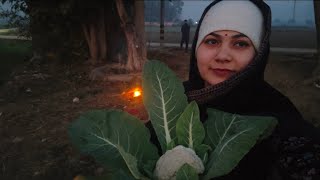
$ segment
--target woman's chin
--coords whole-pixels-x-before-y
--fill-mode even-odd
[[[208,81],[206,81],[206,86],[216,85],[225,81],[226,80],[228,79],[211,79]]]

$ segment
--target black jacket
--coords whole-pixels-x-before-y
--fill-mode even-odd
[[[185,23],[181,26],[181,30],[182,36],[187,37],[189,36],[190,30],[190,26],[186,23]]]
[[[197,66],[197,60],[195,54],[195,50],[199,28],[206,13],[210,8],[221,0],[217,0],[210,4],[205,10],[201,18],[197,29],[195,33],[192,49],[192,53],[190,61],[190,65],[189,80],[184,83],[186,93],[190,101],[195,100],[199,104],[202,122],[206,120],[206,109],[210,107],[221,110],[226,112],[247,115],[272,116],[278,119],[278,125],[272,135],[267,139],[258,144],[243,158],[235,169],[228,175],[216,179],[226,180],[230,179],[237,180],[254,180],[275,179],[272,175],[272,168],[278,169],[277,164],[280,156],[279,143],[292,136],[303,136],[312,139],[314,143],[320,143],[320,131],[305,121],[295,107],[288,98],[275,89],[264,80],[264,71],[267,63],[270,47],[269,42],[269,38],[271,31],[271,12],[269,6],[260,0],[250,0],[256,4],[263,14],[265,31],[260,48],[254,60],[243,71],[238,73],[229,79],[216,85],[208,87],[204,87],[204,82],[200,76]]]

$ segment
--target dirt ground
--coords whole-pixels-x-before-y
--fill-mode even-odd
[[[90,70],[87,64],[79,63],[62,64],[38,62],[34,63],[28,63],[22,68],[17,69],[12,75],[12,79],[0,88],[0,176],[0,180],[25,180],[29,179],[42,180],[56,180],[71,179],[79,174],[101,174],[101,168],[93,163],[89,157],[79,155],[72,147],[68,139],[67,132],[68,125],[82,113],[91,109],[97,109],[116,108],[125,110],[138,116],[143,119],[147,118],[142,106],[141,99],[134,100],[125,97],[124,93],[134,86],[134,83],[102,81],[92,81],[88,79]],[[266,79],[283,93],[290,97],[307,120],[320,127],[320,90],[309,83],[305,83],[305,80],[311,77],[311,72],[315,65],[314,57],[310,55],[298,55],[272,54],[267,68]],[[189,59],[189,54],[176,48],[155,49],[148,51],[149,59],[156,59],[161,60],[168,64],[178,75],[183,80],[187,79]],[[79,101],[74,98],[78,97]]]

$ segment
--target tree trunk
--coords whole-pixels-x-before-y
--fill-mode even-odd
[[[95,29],[94,24],[90,23],[92,24],[84,24],[82,25],[85,36],[89,49],[89,53],[90,55],[89,60],[92,64],[96,64],[98,61],[98,47],[96,35],[96,27]]]
[[[83,23],[82,26],[84,34],[85,37],[89,48],[89,55],[90,53],[89,61],[93,64],[101,63],[101,62],[106,60],[107,52],[106,37],[105,18],[104,7],[102,7],[96,10],[99,12],[92,12],[91,16],[88,21]]]
[[[319,80],[320,78],[320,1],[316,0],[312,1],[314,2],[314,8],[315,20],[317,35],[317,58],[318,64],[313,73],[314,77],[318,78]]]
[[[41,31],[41,23],[38,22],[34,20],[34,12],[37,7],[36,8],[36,3],[30,1],[26,1],[30,19],[30,34],[32,38],[32,46],[33,56],[30,60],[31,62],[35,60],[38,60],[42,58],[44,53],[45,53],[43,47],[43,37],[44,31]]]
[[[107,51],[106,36],[105,19],[105,9],[103,8],[100,9],[99,20],[101,21],[98,21],[100,27],[98,27],[98,35],[99,53],[99,60],[102,62],[106,60]]]
[[[125,34],[127,42],[127,54],[128,58],[127,60],[126,69],[129,71],[141,71],[144,63],[146,59],[145,46],[145,41],[140,39],[139,37],[144,35],[144,33],[139,36],[137,31],[136,30],[136,25],[131,22],[130,21],[126,11],[125,8],[123,0],[116,0],[116,4],[118,13],[121,21],[121,26]],[[134,8],[136,15],[135,13],[136,18],[141,18],[138,21],[140,26],[141,21],[145,22],[144,21],[143,11],[144,7],[143,1],[139,0],[135,0]],[[142,27],[137,28],[141,30]],[[139,11],[136,10],[138,9]],[[144,29],[144,24],[143,27]]]
[[[147,54],[146,46],[145,29],[145,25],[144,16],[145,18],[144,9],[144,1],[138,0],[136,0],[135,3],[135,19],[136,35],[137,33],[139,38],[138,38],[140,46],[139,50],[141,51],[141,54],[144,59],[143,62],[146,60]]]

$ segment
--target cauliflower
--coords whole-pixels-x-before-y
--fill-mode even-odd
[[[198,174],[200,174],[204,172],[204,166],[201,160],[192,149],[191,149],[181,145],[177,146],[173,149],[168,151],[163,155],[162,155],[158,161],[157,160],[156,167],[154,173],[155,177],[159,180],[175,180],[177,171],[185,164],[187,163],[188,164],[194,168]]]

